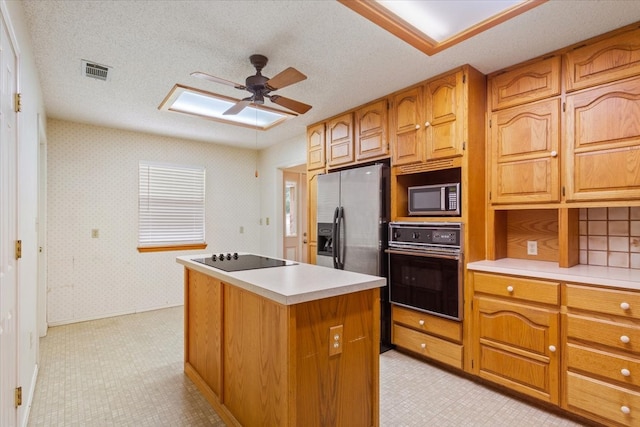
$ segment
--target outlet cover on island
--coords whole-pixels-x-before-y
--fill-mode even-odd
[[[538,255],[537,246],[537,241],[527,241],[527,254],[530,255]]]

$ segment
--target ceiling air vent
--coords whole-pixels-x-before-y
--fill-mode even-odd
[[[84,76],[104,81],[107,81],[109,78],[109,73],[110,67],[91,62],[82,59],[82,68]]]

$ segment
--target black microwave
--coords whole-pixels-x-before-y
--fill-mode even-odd
[[[408,213],[412,216],[459,216],[461,206],[460,187],[460,183],[443,184],[408,187]]]

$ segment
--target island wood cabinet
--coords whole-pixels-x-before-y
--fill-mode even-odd
[[[541,400],[556,404],[559,404],[560,330],[560,284],[556,282],[477,272],[470,274],[474,291],[472,336],[473,354],[473,372],[480,377]]]
[[[566,198],[571,201],[594,200],[619,200],[640,199],[640,76],[629,79],[566,95],[566,123],[565,130],[566,160]]]
[[[392,342],[397,346],[429,359],[437,361],[459,369],[463,369],[462,323],[446,319],[395,305],[392,305]]]
[[[228,426],[355,426],[370,427],[379,425],[379,292],[377,288],[291,305],[283,305],[200,272],[185,267],[185,371]],[[342,347],[335,352],[333,327],[340,327]]]
[[[566,386],[566,394],[563,405],[568,410],[607,425],[634,426],[640,425],[640,292],[601,288],[576,284],[566,284],[565,301],[567,309],[564,367]]]

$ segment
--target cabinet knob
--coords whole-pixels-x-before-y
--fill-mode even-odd
[[[420,129],[420,125],[418,124],[416,124],[415,127],[415,129]]]
[[[631,373],[630,372],[628,369],[624,368],[622,369],[620,370],[622,371],[620,371],[623,376],[628,377],[629,377]]]
[[[550,345],[548,348],[550,352],[555,353],[556,351],[556,347],[554,345]]]
[[[622,302],[620,305],[620,308],[625,311],[630,309],[630,304],[626,302]]]
[[[426,343],[423,343],[420,345],[422,349],[426,349]]]
[[[514,289],[513,286],[509,285],[510,286],[506,286],[508,287],[506,288],[509,293],[513,293]]]
[[[554,150],[550,152],[551,157],[555,157],[553,158],[557,157],[558,154],[557,151]]]
[[[630,338],[628,336],[624,335],[620,337],[620,341],[625,344],[630,342]]]
[[[621,409],[620,407],[621,412],[625,414],[629,414],[631,411],[629,407],[627,406],[621,406]]]
[[[428,121],[426,122],[425,123],[425,127],[429,127],[430,126],[430,122]]]
[[[418,323],[419,323],[420,326],[424,326],[425,322],[424,320],[420,319]]]

